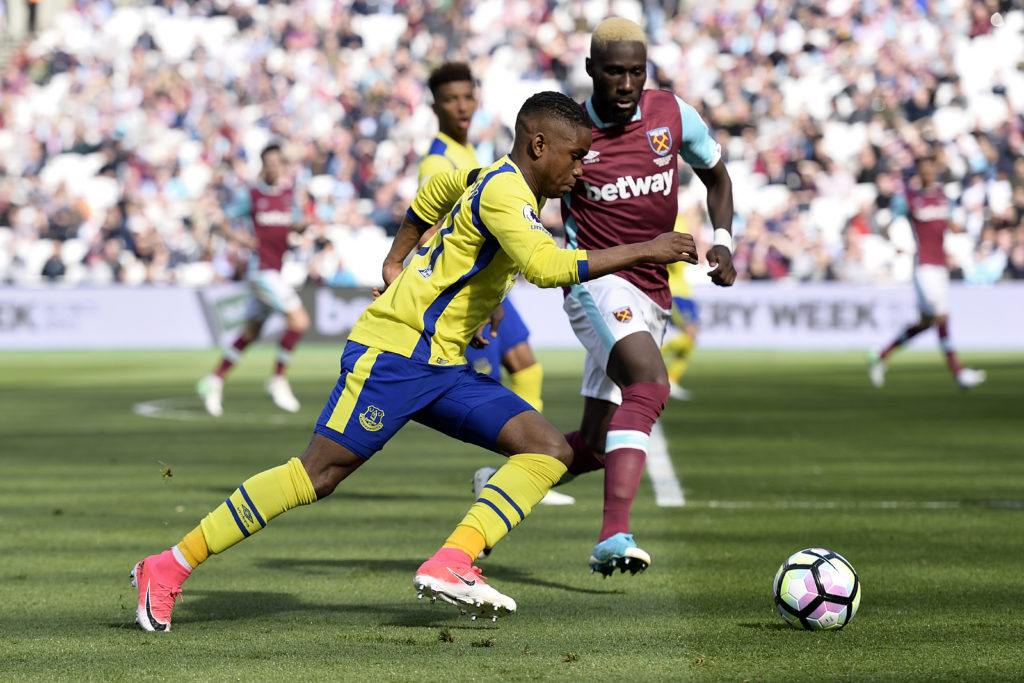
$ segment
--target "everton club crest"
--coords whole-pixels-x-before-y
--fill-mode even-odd
[[[360,414],[358,419],[361,426],[366,430],[372,432],[380,430],[383,426],[382,419],[384,416],[384,411],[371,405],[367,407],[364,413]]]

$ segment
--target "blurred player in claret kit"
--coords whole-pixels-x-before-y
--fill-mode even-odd
[[[341,356],[341,373],[302,456],[249,478],[172,548],[139,561],[130,574],[138,590],[136,620],[147,631],[168,631],[176,595],[196,566],[264,528],[272,518],[292,508],[320,500],[383,447],[410,420],[508,457],[441,548],[415,571],[413,582],[420,594],[444,600],[475,617],[515,612],[516,602],[487,584],[472,562],[526,517],[565,470],[573,454],[563,435],[525,401],[498,382],[468,367],[464,354],[468,342],[496,311],[518,274],[543,287],[565,287],[642,263],[697,262],[693,237],[673,232],[654,239],[597,250],[560,249],[537,218],[544,199],[568,193],[582,173],[582,161],[591,145],[591,126],[585,111],[564,94],[545,92],[529,97],[518,113],[512,152],[484,169],[437,174],[420,189],[394,240],[389,257],[414,250],[422,234],[444,218],[439,230],[396,277],[385,276],[386,289],[363,313],[352,330]]]
[[[647,73],[647,37],[637,23],[612,17],[594,29],[586,69],[593,82],[593,94],[583,105],[593,121],[593,144],[583,164],[583,177],[563,199],[562,210],[569,247],[591,249],[646,239],[673,231],[678,212],[677,155],[690,165],[707,189],[707,209],[714,229],[714,243],[706,255],[713,284],[729,287],[734,281],[731,228],[733,216],[732,184],[718,145],[695,109],[670,92],[644,89]],[[585,402],[580,429],[566,436],[574,452],[570,476],[604,467],[604,522],[589,561],[591,569],[607,576],[616,568],[637,572],[649,566],[650,555],[638,547],[630,531],[630,511],[643,470],[650,432],[670,396],[669,381],[660,349],[672,302],[665,265],[644,264],[572,287],[563,304],[576,335],[587,350],[582,390]]]
[[[948,326],[949,313],[948,306],[949,272],[943,242],[944,234],[948,228],[952,209],[951,204],[938,182],[938,164],[934,156],[922,156],[917,161],[917,178],[920,186],[907,192],[908,215],[917,244],[917,251],[913,281],[916,289],[920,318],[918,322],[909,326],[880,352],[870,352],[869,357],[869,377],[873,385],[880,388],[884,385],[888,356],[918,334],[934,326],[949,367],[957,384],[965,389],[979,385],[986,380],[986,371],[963,367],[960,363],[949,339]]]
[[[432,175],[456,169],[473,169],[481,167],[467,137],[472,117],[477,108],[476,87],[469,66],[463,63],[444,63],[431,73],[428,84],[434,100],[432,109],[438,117],[439,132],[419,165],[418,180],[421,188]],[[476,341],[466,349],[467,362],[476,370],[501,382],[502,366],[508,373],[510,388],[538,411],[543,412],[542,392],[543,368],[536,360],[528,341],[529,331],[512,302],[507,299],[503,303],[504,314],[497,326],[486,325]],[[484,467],[477,470],[473,478],[474,499],[479,497],[480,490],[498,468]],[[574,497],[550,490],[541,504],[567,505],[575,502]],[[403,268],[403,261],[393,260],[385,264],[385,268],[395,274]],[[423,235],[423,240],[429,239],[433,233],[432,229]]]
[[[310,319],[295,289],[285,282],[281,273],[284,255],[289,247],[289,233],[306,229],[308,221],[297,203],[294,189],[284,175],[285,168],[280,145],[270,143],[261,153],[262,169],[258,181],[244,192],[226,212],[230,218],[250,217],[251,233],[229,231],[223,222],[219,223],[220,232],[252,251],[248,274],[251,290],[243,331],[227,350],[213,373],[199,380],[197,390],[209,414],[217,418],[223,413],[222,400],[224,379],[229,370],[239,361],[244,350],[259,337],[264,323],[271,314],[278,313],[285,315],[286,329],[279,341],[274,372],[264,386],[278,408],[295,413],[301,407],[290,387],[286,373],[294,348],[309,326]]]

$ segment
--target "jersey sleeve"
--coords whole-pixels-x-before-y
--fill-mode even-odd
[[[252,208],[252,202],[250,193],[248,188],[242,188],[237,191],[231,199],[229,204],[224,209],[225,215],[232,219],[237,219],[249,216]]]
[[[407,214],[413,222],[423,228],[428,228],[437,224],[445,214],[449,212],[462,196],[470,183],[469,179],[476,176],[478,169],[450,170],[431,176],[418,191]]]
[[[421,189],[430,178],[435,175],[451,171],[456,168],[454,163],[445,156],[438,154],[429,154],[420,161],[418,169],[418,185]]]
[[[721,147],[712,136],[708,126],[693,107],[676,96],[676,101],[679,106],[682,124],[682,139],[679,152],[683,159],[694,168],[710,168],[716,165],[721,158]]]
[[[528,281],[540,287],[554,287],[576,284],[588,279],[589,266],[586,251],[560,248],[541,223],[532,197],[520,187],[523,183],[515,176],[508,174],[489,182],[481,192],[479,208],[481,221],[497,240]]]

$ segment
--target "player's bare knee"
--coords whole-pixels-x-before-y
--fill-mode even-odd
[[[572,463],[573,457],[573,450],[562,434],[558,434],[556,438],[551,439],[551,441],[542,452],[558,460],[567,467]]]
[[[310,319],[305,310],[301,308],[288,316],[288,328],[302,335],[310,328]]]
[[[347,449],[339,444],[316,433],[300,458],[319,500],[331,494],[344,479],[362,464],[363,460]]]

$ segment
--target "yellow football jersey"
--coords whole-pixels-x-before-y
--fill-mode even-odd
[[[683,298],[687,299],[691,297],[692,288],[685,275],[686,262],[682,261],[667,264],[669,285],[673,298]],[[686,219],[680,214],[675,221],[674,230],[681,233],[690,233]]]
[[[419,191],[407,215],[424,229],[443,219],[442,225],[383,294],[366,309],[352,330],[349,340],[435,365],[464,364],[466,344],[504,298],[520,272],[536,286],[552,287],[576,284],[588,278],[589,267],[586,251],[560,248],[540,223],[538,215],[540,205],[518,168],[507,155],[479,172],[473,185],[466,186],[471,170],[461,170],[434,175]]]
[[[462,145],[446,134],[439,132],[429,148],[428,153],[420,162],[418,169],[418,184],[420,188],[434,175],[450,171],[454,169],[471,169],[480,167],[473,147],[469,145]]]

